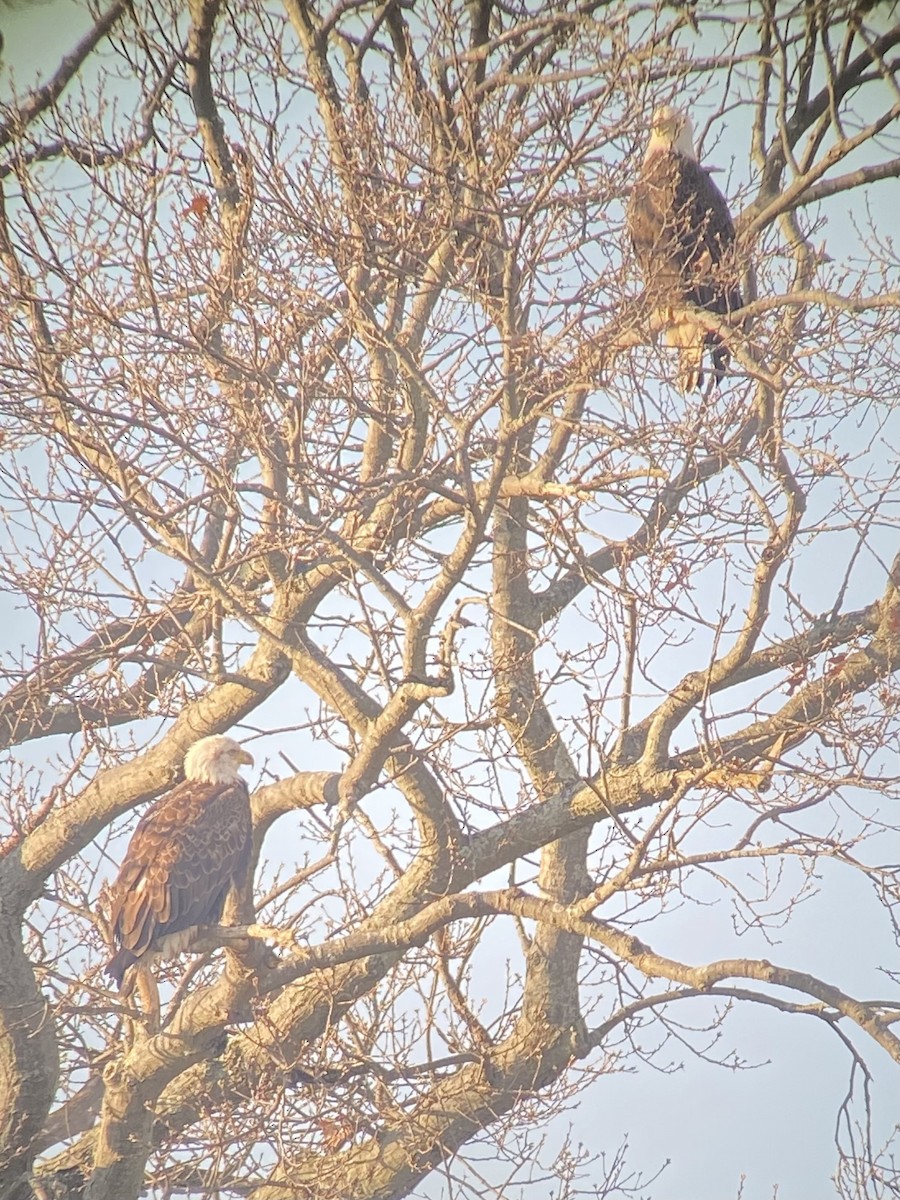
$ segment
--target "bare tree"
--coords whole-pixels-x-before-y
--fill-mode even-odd
[[[824,1027],[851,1080],[837,1123],[835,1186],[844,1197],[897,1195],[867,1083],[875,1062],[899,1063],[897,972],[876,951],[894,940],[900,624],[897,524],[900,271],[896,246],[900,25],[893,5],[695,3],[348,0],[329,6],[114,1],[47,82],[5,104],[0,125],[0,383],[3,409],[4,823],[0,886],[0,1196],[127,1200],[140,1194],[287,1200],[404,1197],[437,1170],[443,1195],[647,1195],[653,1183],[597,1134],[594,1160],[565,1145],[538,1186],[523,1128],[546,1125],[576,1093],[601,1106],[611,1072],[692,1052],[732,1067],[730,1013],[765,1008]],[[104,892],[142,804],[177,781],[186,748],[201,735],[232,730],[256,753],[254,927],[211,930],[201,953],[162,966],[163,1028],[155,1034],[101,973],[109,951]],[[746,303],[738,318],[691,314],[729,344],[730,373],[718,391],[680,396],[675,355],[647,306],[624,230],[624,210],[654,106],[687,105],[736,218]],[[833,946],[816,974],[790,933],[803,899],[827,945],[834,882],[851,874],[869,884],[856,947]],[[855,985],[854,953],[884,981],[877,993]]]

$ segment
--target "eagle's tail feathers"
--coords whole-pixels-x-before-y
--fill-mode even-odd
[[[703,381],[702,359],[692,350],[686,350],[681,352],[677,381],[680,392],[685,395],[702,389]]]

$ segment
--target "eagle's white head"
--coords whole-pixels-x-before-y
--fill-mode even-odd
[[[212,735],[201,739],[194,743],[186,753],[184,761],[184,773],[188,780],[210,783],[231,783],[239,778],[240,765],[253,765],[254,758],[234,739],[221,735]]]
[[[662,151],[675,151],[696,162],[696,153],[694,147],[694,132],[690,118],[686,112],[670,105],[664,105],[654,111],[651,122],[651,133],[646,152],[645,158]]]

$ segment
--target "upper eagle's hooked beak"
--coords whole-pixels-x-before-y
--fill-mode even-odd
[[[241,764],[244,764],[249,766],[253,766],[255,761],[254,758],[250,752],[242,748],[241,748],[240,752],[235,755],[236,761]]]

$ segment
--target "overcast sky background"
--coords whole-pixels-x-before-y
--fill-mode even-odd
[[[610,1158],[627,1141],[629,1165],[650,1178],[669,1160],[673,1164],[639,1194],[658,1200],[731,1200],[743,1185],[742,1200],[808,1200],[833,1193],[829,1181],[835,1165],[834,1128],[848,1085],[850,1058],[822,1023],[757,1007],[739,1008],[727,1021],[717,1055],[732,1046],[753,1069],[738,1072],[707,1064],[684,1052],[685,1070],[666,1074],[642,1065],[631,1074],[611,1075],[572,1102],[565,1117],[548,1130],[546,1146],[534,1156],[548,1164],[570,1127],[576,1140]],[[810,971],[861,997],[879,996],[889,991],[871,964],[892,962],[893,950],[888,927],[859,929],[856,920],[869,885],[841,867],[824,868],[823,889],[829,900],[800,906],[782,946],[769,946],[751,932],[738,945],[738,953],[760,955]],[[0,64],[0,98],[7,99],[13,87],[21,96],[38,73],[44,79],[89,24],[83,6],[70,0],[0,8],[4,47]],[[691,909],[665,916],[653,929],[654,948],[695,962],[736,952],[729,908]],[[874,1131],[876,1144],[889,1133],[892,1086],[896,1086],[887,1056],[870,1042],[863,1051],[874,1072],[880,1125]],[[699,1024],[712,1016],[712,1004],[684,1002],[671,1012],[675,1019]],[[726,167],[733,156],[747,160],[746,141],[728,146],[726,134],[715,148],[715,161]],[[897,202],[895,180],[872,193],[878,203]],[[445,1191],[439,1171],[419,1191],[436,1198]],[[14,644],[24,640],[14,621],[3,632]],[[265,722],[265,707],[253,716],[254,726]],[[534,1129],[531,1136],[536,1144],[542,1133]]]

